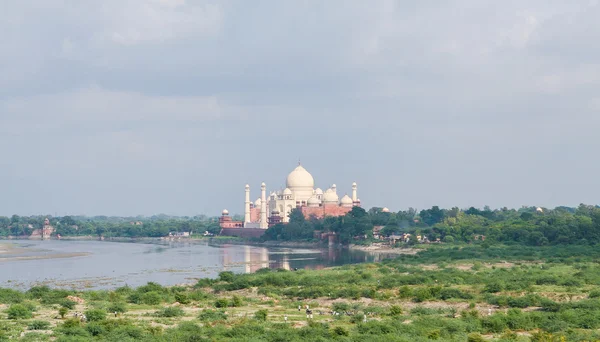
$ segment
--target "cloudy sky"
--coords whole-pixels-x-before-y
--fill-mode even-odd
[[[269,190],[280,189],[299,158],[323,189],[336,182],[339,192],[349,192],[352,181],[359,183],[359,196],[366,207],[387,206],[393,210],[437,206],[547,206],[600,203],[600,136],[600,5],[597,0],[413,1],[277,1],[111,0],[97,1],[3,1],[0,14],[0,215],[55,214],[128,215],[165,213],[179,215],[218,214],[224,207],[237,214],[243,211],[244,184],[249,183],[256,198],[261,180],[266,182]]]

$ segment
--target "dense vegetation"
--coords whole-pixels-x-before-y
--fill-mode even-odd
[[[458,208],[442,209],[436,206],[420,211],[411,208],[405,211],[393,212],[385,212],[380,208],[372,208],[367,211],[356,206],[346,216],[305,219],[300,210],[296,209],[291,212],[289,224],[278,224],[268,229],[262,238],[263,241],[316,241],[314,232],[335,232],[340,242],[346,244],[359,241],[368,242],[373,241],[373,226],[383,227],[379,235],[384,236],[406,233],[425,236],[431,241],[438,239],[443,242],[452,243],[469,243],[484,236],[487,244],[499,243],[538,246],[565,244],[592,245],[600,243],[600,207],[581,204],[578,208],[558,207],[553,209],[530,207],[524,207],[517,210],[505,208],[493,210],[487,207],[482,210],[473,207],[463,210]],[[218,234],[220,230],[217,217],[210,218],[205,216],[185,217],[172,217],[162,215],[150,217],[86,217],[78,216],[50,217],[50,222],[62,236],[77,236],[102,235],[106,237],[157,237],[166,236],[170,232],[192,232],[192,234],[202,234],[207,231],[213,234]],[[0,217],[0,237],[30,235],[33,230],[43,227],[45,216],[20,217],[15,214],[11,217]]]
[[[174,217],[163,215],[148,217],[115,217],[97,216],[93,217],[75,216],[54,217],[50,216],[35,216],[23,217],[15,215],[9,217],[0,216],[0,237],[15,236],[29,236],[36,229],[42,228],[45,218],[49,218],[51,225],[56,229],[55,233],[64,236],[95,236],[116,237],[161,237],[166,236],[171,232],[190,232],[194,234],[202,234],[207,231],[213,234],[218,234],[220,230],[217,218],[210,218],[202,215],[193,217]]]
[[[137,341],[431,341],[590,341],[600,339],[600,250],[590,246],[553,246],[537,247],[494,245],[474,245],[459,247],[447,245],[430,245],[416,255],[405,255],[376,264],[349,265],[333,269],[293,271],[262,269],[253,274],[221,273],[218,279],[202,279],[194,286],[169,288],[153,283],[134,289],[125,286],[112,291],[74,291],[35,287],[25,292],[0,288],[0,339],[19,338],[24,341]],[[306,317],[304,306],[309,305],[313,313],[312,319]],[[86,315],[85,323],[74,317],[75,311]]]
[[[600,243],[600,208],[581,204],[578,208],[560,207],[553,209],[526,207],[517,210],[505,208],[494,210],[486,207],[482,210],[471,208],[464,210],[458,208],[444,209],[435,206],[430,209],[418,211],[413,209],[396,212],[383,212],[381,208],[371,208],[368,212],[356,207],[347,215],[339,217],[327,217],[322,220],[313,218],[305,220],[298,210],[292,211],[289,224],[285,225],[281,224],[271,227],[262,238],[268,240],[291,240],[312,239],[314,231],[335,232],[343,243],[349,243],[358,239],[370,239],[373,226],[382,226],[381,235],[386,236],[394,234],[409,233],[428,237],[429,241],[457,242],[464,243],[472,242],[483,235],[487,244],[502,243],[536,246],[566,244],[590,245]]]

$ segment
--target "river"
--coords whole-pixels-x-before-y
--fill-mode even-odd
[[[307,269],[316,269],[353,263],[374,262],[390,256],[381,254],[340,248],[316,249],[269,247],[262,247],[243,245],[213,245],[206,241],[173,241],[157,243],[132,243],[97,241],[83,241],[51,240],[45,241],[13,240],[0,242],[0,287],[20,289],[27,289],[35,285],[47,285],[58,288],[75,289],[111,289],[122,286],[137,286],[152,282],[168,285],[193,283],[200,278],[215,278],[219,272],[226,270],[241,273],[254,272],[260,268]]]

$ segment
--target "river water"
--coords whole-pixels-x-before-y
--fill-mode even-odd
[[[214,278],[222,271],[227,270],[239,273],[254,272],[260,268],[309,269],[316,269],[353,263],[374,262],[390,256],[360,251],[339,248],[321,249],[305,249],[299,248],[261,247],[242,245],[212,245],[205,241],[173,241],[157,243],[131,243],[96,241],[80,241],[52,240],[46,241],[3,241],[12,247],[0,252],[0,287],[22,289],[26,289],[35,285],[48,285],[52,287],[71,289],[110,289],[127,285],[136,287],[151,281],[166,285],[193,283],[200,278]]]

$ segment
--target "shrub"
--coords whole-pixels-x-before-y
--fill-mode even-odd
[[[504,284],[500,282],[491,282],[493,283],[488,283],[485,287],[483,291],[487,293],[495,293],[503,291],[504,287]]]
[[[401,307],[397,305],[392,305],[390,308],[390,316],[397,316],[401,315],[403,311]]]
[[[222,311],[213,310],[207,309],[208,310],[203,310],[199,315],[198,317],[201,321],[206,322],[218,321],[227,319],[227,315]]]
[[[229,301],[225,298],[220,298],[215,301],[215,307],[218,308],[224,308],[228,307],[229,303]]]
[[[467,342],[486,342],[486,340],[484,337],[477,333],[472,333],[467,336]]]
[[[0,303],[7,304],[12,304],[21,303],[25,298],[24,294],[21,292],[15,290],[9,289],[0,288]]]
[[[142,303],[149,305],[157,305],[161,303],[162,299],[161,295],[158,292],[154,291],[149,291],[151,292],[144,293],[140,298]]]
[[[92,336],[98,336],[104,334],[106,330],[104,326],[100,324],[95,322],[90,322],[92,323],[87,324],[86,329]]]
[[[183,304],[189,304],[190,302],[190,300],[187,294],[178,292],[178,293],[175,294],[175,300],[180,303]]]
[[[243,300],[240,296],[236,295],[234,295],[231,300],[230,305],[233,307],[239,307],[243,305]]]
[[[111,303],[107,308],[107,312],[112,313],[116,312],[119,313],[125,313],[127,310],[127,304],[123,302],[113,302],[115,303]]]
[[[97,321],[101,321],[105,319],[107,315],[105,311],[100,309],[91,309],[86,311],[85,310],[85,315],[88,321],[92,322]]]
[[[432,296],[431,292],[429,288],[420,288],[414,291],[414,301],[417,302],[422,302],[428,300],[432,298]]]
[[[259,321],[265,321],[267,320],[268,312],[266,309],[262,309],[257,311],[256,311],[254,315],[254,318]]]
[[[46,321],[38,320],[33,320],[35,321],[31,321],[28,325],[28,329],[33,330],[45,330],[49,328],[50,327],[50,323]]]
[[[59,304],[63,307],[64,307],[68,309],[74,309],[77,303],[71,300],[67,299],[63,299],[57,304]]]
[[[333,333],[338,336],[349,336],[349,332],[344,328],[340,326],[338,326],[333,329]]]
[[[184,310],[178,307],[166,307],[154,313],[159,317],[168,317],[168,318],[172,317],[176,317],[183,316],[184,314]]]
[[[235,276],[233,272],[229,271],[224,271],[219,273],[219,279],[220,281],[229,282],[233,281],[233,280]]]
[[[140,293],[155,292],[162,292],[166,289],[164,287],[159,284],[152,282],[148,282],[147,284],[138,288],[137,289],[136,291]]]
[[[32,316],[32,310],[26,306],[22,304],[12,304],[7,311],[8,317],[10,319],[24,319],[31,318]]]
[[[58,313],[60,316],[60,317],[64,319],[65,315],[67,314],[69,310],[65,307],[61,307],[60,309],[59,307]]]

